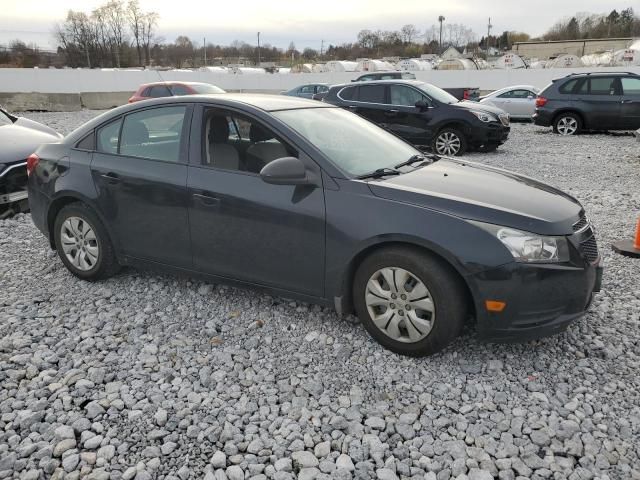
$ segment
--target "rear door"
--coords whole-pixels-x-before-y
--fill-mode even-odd
[[[384,124],[388,117],[386,114],[389,109],[386,99],[386,93],[387,85],[383,84],[367,84],[365,85],[360,85],[357,90],[357,97],[353,100],[349,106],[350,110],[355,110],[358,114],[375,123],[380,125]]]
[[[621,105],[621,115],[620,115],[622,124],[621,128],[635,130],[640,128],[640,78],[634,77],[621,77],[622,92]]]
[[[585,78],[582,83],[578,86],[575,96],[586,123],[586,128],[599,130],[614,129],[621,128],[620,113],[621,107],[620,103],[622,98],[619,78],[615,76],[596,76]]]
[[[517,90],[513,90],[510,100],[509,108],[505,110],[512,115],[523,118],[524,117],[529,117],[535,112],[535,101],[536,95],[528,89],[518,89]]]
[[[148,108],[135,111],[99,128],[96,136],[97,144],[91,165],[91,173],[97,193],[97,205],[117,239],[123,254],[137,258],[187,268],[192,267],[187,205],[187,172],[188,132],[192,108],[187,104]]]

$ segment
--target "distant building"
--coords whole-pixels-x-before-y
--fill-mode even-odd
[[[517,42],[512,46],[512,51],[523,57],[530,58],[535,58],[543,60],[556,57],[562,54],[568,54],[575,55],[579,57],[590,54],[625,49],[632,43],[633,38],[610,38],[606,39],[590,39],[558,41],[539,41]]]
[[[459,59],[464,57],[462,51],[453,46],[450,46],[442,53],[441,58],[444,60],[448,60]]]

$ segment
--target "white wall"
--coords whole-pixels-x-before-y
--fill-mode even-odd
[[[152,70],[142,71],[114,71],[57,69],[0,69],[0,93],[31,93],[132,92],[142,83],[166,80],[199,81],[211,83],[232,91],[255,91],[278,92],[301,84],[317,82],[336,83],[348,82],[363,72],[338,72],[291,74],[236,75],[224,73],[200,72],[157,72]],[[529,84],[543,88],[554,78],[565,76],[573,72],[585,72],[599,70],[592,68],[561,68],[556,69],[480,70],[446,71],[431,70],[414,72],[418,79],[443,87],[476,87],[482,90],[493,90],[516,84]],[[640,67],[603,68],[599,71],[633,71],[640,74]]]

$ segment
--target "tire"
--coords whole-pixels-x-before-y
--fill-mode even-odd
[[[565,136],[572,135],[576,135],[580,133],[582,129],[582,120],[578,114],[568,112],[560,114],[554,119],[553,126],[553,132]]]
[[[467,150],[467,141],[465,136],[458,130],[454,128],[444,128],[437,133],[432,142],[432,149],[434,153],[438,155],[457,156],[463,155]]]
[[[93,281],[104,279],[114,275],[120,268],[110,239],[105,227],[97,216],[89,207],[82,203],[72,203],[62,208],[57,214],[54,224],[54,238],[56,249],[63,263],[72,274],[84,280]],[[81,246],[80,251],[77,246]]]
[[[358,268],[354,277],[353,290],[354,307],[359,318],[370,335],[384,347],[398,354],[417,357],[431,355],[443,349],[459,335],[467,314],[467,300],[466,291],[459,277],[448,265],[438,258],[418,250],[406,247],[391,247],[375,253],[365,259]],[[386,278],[391,278],[394,285],[386,282]],[[402,279],[406,280],[403,285],[396,285]],[[421,282],[426,291],[421,288],[417,282]]]

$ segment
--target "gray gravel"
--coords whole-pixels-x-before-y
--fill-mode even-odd
[[[640,207],[640,149],[632,137],[597,135],[562,138],[530,125],[515,124],[509,143],[492,154],[472,154],[471,159],[529,174],[570,192],[582,201],[597,227],[606,263],[605,283],[590,312],[563,334],[542,341],[511,345],[482,344],[468,331],[443,353],[426,359],[402,358],[379,347],[352,318],[340,321],[331,310],[256,293],[183,278],[129,270],[96,285],[71,277],[26,214],[0,222],[0,478],[45,479],[275,479],[471,479],[640,479],[640,262],[611,254],[610,242],[630,235]],[[66,133],[97,112],[28,114]]]

